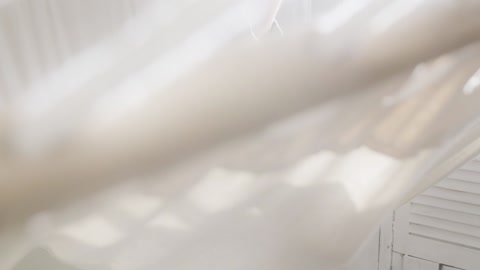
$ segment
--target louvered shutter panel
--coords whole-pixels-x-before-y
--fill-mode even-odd
[[[480,161],[475,159],[458,169],[449,176],[414,199],[395,213],[394,230],[394,251],[400,253],[438,263],[443,264],[442,269],[457,269],[476,270],[480,269]]]

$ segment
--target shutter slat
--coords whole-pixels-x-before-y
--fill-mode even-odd
[[[404,260],[403,264],[405,270],[439,270],[440,265],[437,263],[408,256],[404,256]]]
[[[438,187],[445,188],[443,189],[448,189],[465,192],[470,193],[479,194],[480,196],[480,184],[475,183],[461,180],[450,179],[446,179],[435,185]]]
[[[466,170],[475,172],[479,172],[480,174],[480,161],[472,160],[461,167],[462,170]]]
[[[441,198],[433,197],[424,195],[420,195],[415,198],[412,202],[423,205],[441,208],[454,211],[463,212],[476,215],[480,215],[480,207],[471,204],[453,201]]]
[[[480,225],[480,155],[476,160],[472,160],[455,171],[443,180],[412,200],[408,205],[408,219],[395,221],[397,226],[404,224],[408,226],[407,246],[405,249],[405,253],[415,257],[438,263],[435,269],[447,270],[460,269],[480,269]],[[446,265],[456,266],[451,267]]]
[[[454,201],[472,204],[475,205],[480,206],[480,195],[476,194],[458,191],[451,190],[435,186],[430,188],[425,192],[422,194],[440,198],[442,198]]]
[[[441,270],[463,270],[459,268],[456,268],[448,266],[443,265],[441,268]]]
[[[410,223],[415,224],[424,225],[429,227],[448,231],[470,236],[475,237],[480,241],[480,227],[457,222],[455,222],[443,219],[426,216],[413,213],[411,215]]]
[[[458,169],[448,176],[449,179],[454,179],[472,182],[475,183],[479,183],[480,185],[480,173],[474,171],[462,169]]]
[[[461,223],[473,226],[478,226],[480,229],[480,216],[457,211],[448,210],[437,207],[428,206],[414,203],[412,203],[411,208],[411,212],[415,214],[436,218],[444,219],[449,221]]]
[[[480,249],[480,238],[475,237],[458,233],[452,232],[423,225],[417,224],[410,224],[410,233],[417,236],[424,237],[450,243],[450,244],[455,245],[466,247],[472,247],[470,248]]]

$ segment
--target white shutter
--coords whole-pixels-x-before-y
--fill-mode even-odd
[[[442,266],[441,270],[459,270],[459,268],[456,268],[448,266]]]
[[[476,270],[480,269],[480,161],[473,160],[454,172],[448,177],[414,199],[395,213],[394,230],[394,251],[429,261],[442,265],[441,269],[447,270],[456,269]],[[407,261],[404,261],[404,270],[410,270],[407,266]]]
[[[407,256],[404,257],[404,263],[403,261],[404,269],[402,270],[439,270],[440,268],[439,264],[434,262],[429,261]]]

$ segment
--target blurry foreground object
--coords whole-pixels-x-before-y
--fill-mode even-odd
[[[71,269],[342,269],[387,212],[416,195],[479,152],[480,80],[480,27],[480,2],[447,0],[349,1],[189,1],[185,0],[157,1],[13,1],[1,5],[0,39],[2,98],[0,110],[0,219],[4,227],[4,237],[0,241],[0,268],[12,269],[35,250]],[[98,24],[89,23],[84,15],[99,9]]]

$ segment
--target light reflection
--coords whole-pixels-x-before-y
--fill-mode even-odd
[[[416,94],[424,89],[430,83],[434,83],[436,78],[432,78],[431,73],[437,70],[430,64],[423,63],[417,65],[411,73],[407,80],[399,90],[399,91],[387,96],[383,97],[382,103],[385,107],[389,107],[395,105],[408,98]]]
[[[289,182],[292,186],[297,187],[305,187],[311,184],[321,176],[329,167],[336,158],[336,153],[329,151],[323,151],[319,153],[311,156],[301,161],[299,165],[294,168],[294,169],[287,178],[287,182]]]
[[[139,194],[130,194],[124,195],[114,200],[114,205],[121,210],[136,218],[144,218],[154,213],[162,204],[159,198],[138,193]]]
[[[329,183],[340,184],[348,194],[357,211],[361,211],[372,205],[373,201],[378,195],[380,191],[391,178],[394,172],[400,168],[401,163],[397,160],[385,154],[372,150],[365,146],[362,146],[342,156],[330,151],[322,151],[305,159],[294,168],[291,173],[285,180],[294,187],[305,187],[317,183]]]
[[[454,79],[446,82],[437,89],[435,94],[428,99],[421,99],[422,109],[414,112],[415,117],[412,117],[410,121],[404,125],[402,131],[398,135],[393,144],[396,148],[400,149],[406,146],[410,146],[417,142],[426,129],[428,129],[435,120],[447,106],[447,104],[453,100],[458,91],[457,81]]]
[[[398,160],[386,155],[372,150],[364,146],[351,152],[342,158],[338,165],[333,170],[327,179],[332,182],[340,183],[344,187],[357,210],[362,210],[370,206],[373,200],[385,184],[390,180],[392,173],[396,171],[401,164]]]
[[[424,2],[424,0],[417,0],[405,1],[399,0],[401,1],[394,1],[387,6],[383,11],[378,13],[372,20],[371,25],[372,23],[372,33],[381,33],[386,31],[394,24],[402,20],[401,19],[406,17],[415,11],[418,7],[418,6]]]
[[[317,22],[318,28],[320,31],[327,34],[333,32],[340,27],[344,25],[357,13],[363,9],[372,1],[368,0],[350,0],[348,1],[343,1],[330,11],[328,11],[326,15],[322,16]]]
[[[190,225],[185,221],[176,215],[172,214],[174,213],[164,212],[166,213],[161,213],[153,219],[146,225],[149,227],[162,227],[168,229],[174,230],[185,231],[190,230]]]
[[[416,90],[417,95],[413,96],[392,108],[374,130],[373,133],[377,145],[383,145],[399,153],[400,151],[407,152],[421,142],[421,137],[425,138],[434,130],[436,121],[447,114],[447,107],[454,102],[459,102],[456,98],[458,95],[458,89],[464,79],[463,72],[453,68],[445,69],[440,67],[433,75],[427,76],[425,80],[426,84]],[[439,80],[442,80],[442,85],[437,85]],[[437,84],[433,83],[437,80]],[[432,82],[428,83],[429,79]]]
[[[422,91],[427,91],[436,84],[443,78],[450,75],[455,64],[456,59],[448,55],[439,58],[431,62],[418,64],[414,69],[408,79],[398,91],[392,95],[385,96],[382,101],[385,106],[391,106],[396,105],[416,95],[418,96]]]
[[[88,245],[95,247],[104,247],[109,246],[115,243],[124,238],[124,233],[119,230],[119,229],[106,219],[98,215],[92,215],[84,219],[60,229],[59,234],[69,237],[75,240]]]
[[[274,24],[276,24],[276,17],[279,10],[282,5],[282,0],[253,0],[249,1],[244,1],[245,4],[242,8],[240,12],[245,21],[247,22],[250,27],[250,31],[253,37],[257,39],[269,31]],[[279,28],[281,32],[282,30]]]
[[[463,93],[466,95],[470,95],[474,93],[478,88],[480,84],[480,69],[476,71],[466,83],[463,89]]]
[[[191,201],[197,206],[208,212],[217,212],[229,208],[239,201],[248,196],[251,187],[255,179],[255,175],[248,172],[238,171],[231,171],[221,168],[215,168],[206,177],[191,190],[188,196]]]

